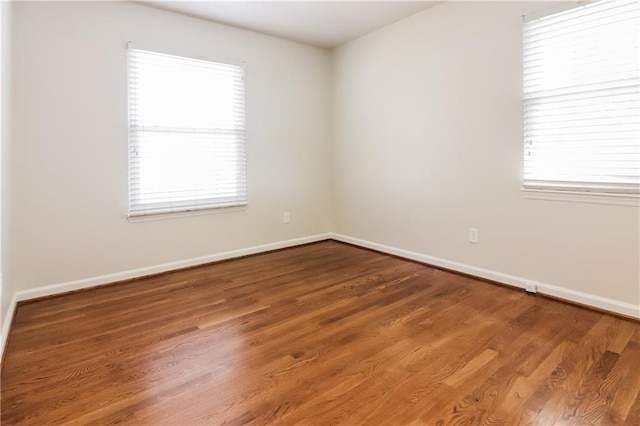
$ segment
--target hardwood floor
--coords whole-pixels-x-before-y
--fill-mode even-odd
[[[329,241],[166,274],[19,305],[2,369],[1,398],[2,424],[116,423],[189,425],[194,424],[569,424],[640,424],[640,323],[593,311],[336,242]]]

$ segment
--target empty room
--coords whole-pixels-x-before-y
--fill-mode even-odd
[[[637,0],[555,1],[448,1],[1,1],[0,6],[0,188],[1,424],[285,425],[477,425],[640,425],[640,4]]]

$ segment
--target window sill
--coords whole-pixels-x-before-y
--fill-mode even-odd
[[[137,215],[127,216],[127,220],[131,223],[145,222],[163,220],[178,219],[182,218],[207,215],[245,211],[248,207],[246,204],[241,206],[237,206],[214,208],[176,212],[143,214]]]
[[[530,199],[555,201],[585,203],[612,205],[636,207],[640,207],[640,198],[634,194],[624,194],[602,193],[554,190],[521,188],[525,198]]]

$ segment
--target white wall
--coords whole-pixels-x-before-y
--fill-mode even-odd
[[[10,305],[14,291],[13,269],[11,261],[11,239],[12,235],[10,201],[12,192],[11,187],[11,62],[11,2],[0,2],[0,49],[1,53],[0,60],[0,136],[1,140],[0,149],[0,271],[2,279],[2,285],[0,311],[0,321],[2,333],[0,340],[0,348],[4,343],[4,339],[8,325],[4,323],[12,306]]]
[[[522,166],[521,57],[521,15],[548,5],[516,2],[447,2],[340,47],[334,53],[333,229],[338,234],[446,260],[537,281],[634,305],[640,305],[640,271],[639,208],[631,207],[525,199],[520,190]],[[476,245],[468,243],[468,227],[478,227],[481,241]]]
[[[640,302],[640,217],[638,208],[525,199],[520,191],[522,139],[520,63],[520,15],[542,6],[532,3],[445,3],[336,49],[334,53],[130,3],[19,3],[13,4],[13,81],[11,168],[3,167],[3,268],[5,283],[24,293],[44,286],[95,277],[330,232],[371,243],[549,284],[638,306]],[[126,44],[129,40],[189,54],[244,60],[247,64],[247,122],[249,162],[249,209],[245,211],[139,223],[127,222]],[[480,245],[466,242],[469,226],[480,228]],[[284,226],[280,215],[288,209],[294,222]],[[11,247],[10,280],[6,276],[7,247]],[[8,299],[3,293],[3,318]]]
[[[14,92],[13,127],[13,180],[14,280],[17,291],[89,278],[260,245],[330,232],[330,186],[327,179],[330,157],[329,129],[330,109],[330,56],[328,51],[126,2],[78,2],[40,3],[20,2],[13,5]],[[180,53],[246,61],[246,95],[249,208],[245,211],[136,223],[127,222],[127,141],[126,46],[127,40]],[[283,225],[282,212],[291,211],[292,224]]]

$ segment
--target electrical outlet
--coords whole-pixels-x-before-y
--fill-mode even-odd
[[[525,291],[528,293],[537,293],[537,287],[535,283],[529,282],[525,282]]]
[[[476,228],[469,228],[469,242],[474,243],[478,243],[479,241],[479,236],[478,229]]]
[[[286,225],[287,224],[291,222],[291,217],[290,212],[286,211],[288,212],[284,212],[283,217],[283,221]]]

